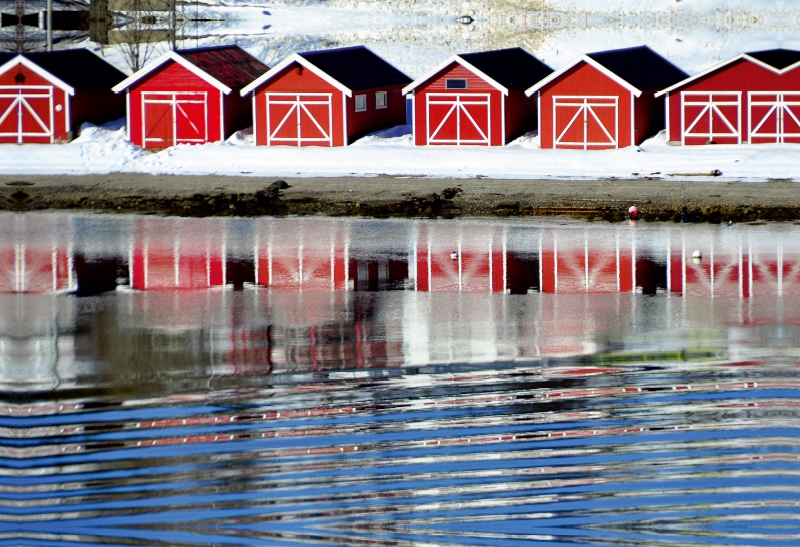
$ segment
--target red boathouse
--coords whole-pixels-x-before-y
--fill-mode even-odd
[[[87,122],[99,124],[121,118],[125,113],[123,100],[112,92],[111,88],[125,78],[125,74],[90,50],[83,49],[17,54],[0,54],[0,143],[49,143],[70,141],[77,133],[81,124]]]
[[[785,143],[800,143],[800,51],[777,49],[741,54],[661,91],[656,96],[666,96],[667,120],[667,141],[671,144],[696,145],[700,144]]]
[[[540,142],[542,148],[577,149],[611,149],[637,145],[664,128],[664,106],[662,100],[655,98],[657,92],[688,77],[684,72],[646,46],[585,54],[526,90],[528,96],[536,95],[540,116]]]
[[[524,95],[525,90],[554,71],[521,48],[499,50],[455,55],[405,88],[402,93],[411,95],[413,104],[414,141],[416,145],[470,145],[501,146],[537,126],[536,102]]]
[[[269,68],[236,45],[171,51],[112,88],[117,93],[126,92],[128,138],[132,142],[144,148],[164,148],[177,144],[198,144],[222,141],[236,131],[253,125],[249,102],[240,97],[239,90]]]
[[[320,146],[344,146],[369,133],[405,124],[405,104],[401,92],[402,87],[410,82],[410,78],[363,45],[345,48],[293,54],[241,90],[242,97],[252,94],[252,107],[254,114],[254,132],[257,145]]]

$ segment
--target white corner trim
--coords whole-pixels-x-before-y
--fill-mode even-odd
[[[130,87],[135,83],[166,63],[171,61],[177,63],[211,85],[218,89],[227,95],[231,93],[232,89],[185,59],[174,51],[169,51],[149,65],[141,69],[112,88],[115,93],[119,93]]]
[[[453,55],[445,61],[408,85],[402,89],[402,94],[406,95],[430,79],[453,63],[459,64],[477,76],[483,79],[493,87],[507,96],[509,92],[508,88],[502,85],[463,59],[458,55]]]
[[[293,63],[297,63],[312,72],[337,89],[341,91],[348,97],[352,97],[352,91],[337,80],[321,70],[296,52],[292,54],[258,78],[243,88],[240,92],[241,96],[245,96],[273,78]]]
[[[603,66],[589,56],[584,54],[574,60],[560,69],[552,73],[547,77],[532,86],[525,91],[526,96],[530,97],[536,92],[568,71],[583,61],[597,70],[634,94],[638,98],[643,92]]]
[[[47,80],[55,86],[63,90],[71,96],[75,96],[75,89],[52,74],[45,70],[22,55],[18,55],[1,66],[0,67],[0,75],[10,70],[19,65],[22,65],[41,77]]]

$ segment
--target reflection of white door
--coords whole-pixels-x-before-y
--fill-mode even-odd
[[[741,143],[741,96],[739,92],[694,92],[686,91],[681,93],[682,115],[682,144],[704,144],[709,141],[731,144]]]
[[[143,143],[144,147],[163,148],[178,144],[198,144],[208,142],[208,101],[207,92],[142,92],[142,110]]]
[[[555,96],[553,114],[553,140],[555,148],[589,149],[618,148],[618,97],[582,96]]]
[[[302,146],[306,145],[327,146],[333,146],[333,130],[332,93],[308,93],[304,94],[284,93],[268,93],[266,97],[266,109],[267,145],[287,145]]]
[[[0,138],[12,138],[18,143],[25,142],[25,137],[47,138],[54,139],[52,114],[53,110],[53,86],[0,86]]]
[[[490,145],[490,94],[460,94],[428,93],[426,97],[426,124],[428,129],[427,144],[476,145]]]
[[[800,142],[800,92],[750,92],[748,101],[750,126],[749,137],[749,142],[768,143]]]

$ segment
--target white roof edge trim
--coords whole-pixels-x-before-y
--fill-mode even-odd
[[[744,59],[749,61],[779,75],[789,72],[800,66],[800,61],[799,61],[780,70],[757,59],[745,53],[741,53],[731,58],[717,64],[697,74],[683,80],[655,94],[655,97],[659,97],[697,79],[701,78],[739,60]]]
[[[297,53],[293,53],[261,76],[246,86],[240,91],[240,95],[244,97],[249,94],[282,71],[293,63],[297,63],[311,71],[325,81],[341,91],[348,97],[352,97],[352,90],[345,86],[340,82],[326,73]]]
[[[132,85],[164,64],[169,61],[174,61],[211,85],[215,87],[227,95],[231,93],[232,89],[185,59],[174,51],[169,51],[147,66],[141,69],[112,88],[112,91],[118,94]]]
[[[547,77],[532,86],[525,91],[526,96],[530,97],[534,93],[566,72],[581,62],[585,62],[634,94],[638,98],[643,92],[606,68],[586,54],[577,58],[560,69],[552,73]]]
[[[52,83],[57,87],[68,93],[71,97],[75,95],[75,89],[38,65],[21,55],[18,55],[1,66],[0,67],[0,74],[4,73],[16,66],[20,64],[24,66],[36,74]]]
[[[507,96],[509,92],[508,88],[502,85],[490,77],[456,54],[452,55],[442,63],[419,78],[415,80],[402,89],[402,94],[406,95],[454,62],[458,63],[471,72],[487,81],[493,87]]]

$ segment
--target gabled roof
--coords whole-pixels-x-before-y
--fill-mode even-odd
[[[125,74],[116,68],[107,61],[92,51],[83,49],[60,50],[45,52],[28,52],[21,55],[68,86],[76,90],[89,89],[110,89],[121,81],[125,79]],[[12,59],[18,54],[0,54],[0,65]]]
[[[246,95],[280,73],[293,63],[297,63],[313,72],[348,96],[352,96],[352,91],[406,84],[412,79],[364,46],[354,46],[345,48],[292,54],[266,73],[242,89],[241,94]]]
[[[754,63],[770,71],[780,75],[790,71],[800,66],[800,51],[779,49],[775,49],[746,53],[742,53],[709,68],[697,74],[680,81],[658,92],[655,96],[658,97],[708,75],[740,60],[743,60]]]
[[[526,89],[553,72],[553,69],[523,49],[516,47],[507,49],[461,54],[457,55],[462,59],[508,89]]]
[[[22,55],[17,55],[9,60],[0,65],[0,74],[3,74],[17,66],[22,65],[64,91],[70,95],[75,95],[75,89],[67,83],[53,75]],[[8,58],[4,56],[0,60],[1,63]]]
[[[457,63],[472,72],[507,96],[510,89],[525,89],[553,72],[551,68],[521,48],[505,49],[454,55],[407,86],[401,91],[406,94],[428,81],[453,63]]]
[[[646,46],[598,52],[583,55],[527,90],[526,94],[530,95],[557,78],[581,62],[589,64],[638,96],[645,90],[661,89],[666,86],[671,85],[687,77],[687,74],[663,57]]]
[[[746,55],[763,63],[770,66],[779,71],[783,70],[800,62],[800,51],[783,49],[773,49],[754,52],[748,52]]]
[[[149,65],[143,68],[117,85],[113,89],[117,94],[153,72],[168,62],[176,62],[211,85],[228,94],[235,88],[241,87],[269,68],[236,45],[170,51]]]
[[[176,50],[176,52],[184,58],[222,83],[233,89],[244,87],[269,69],[269,67],[239,47],[234,45],[228,46]]]

